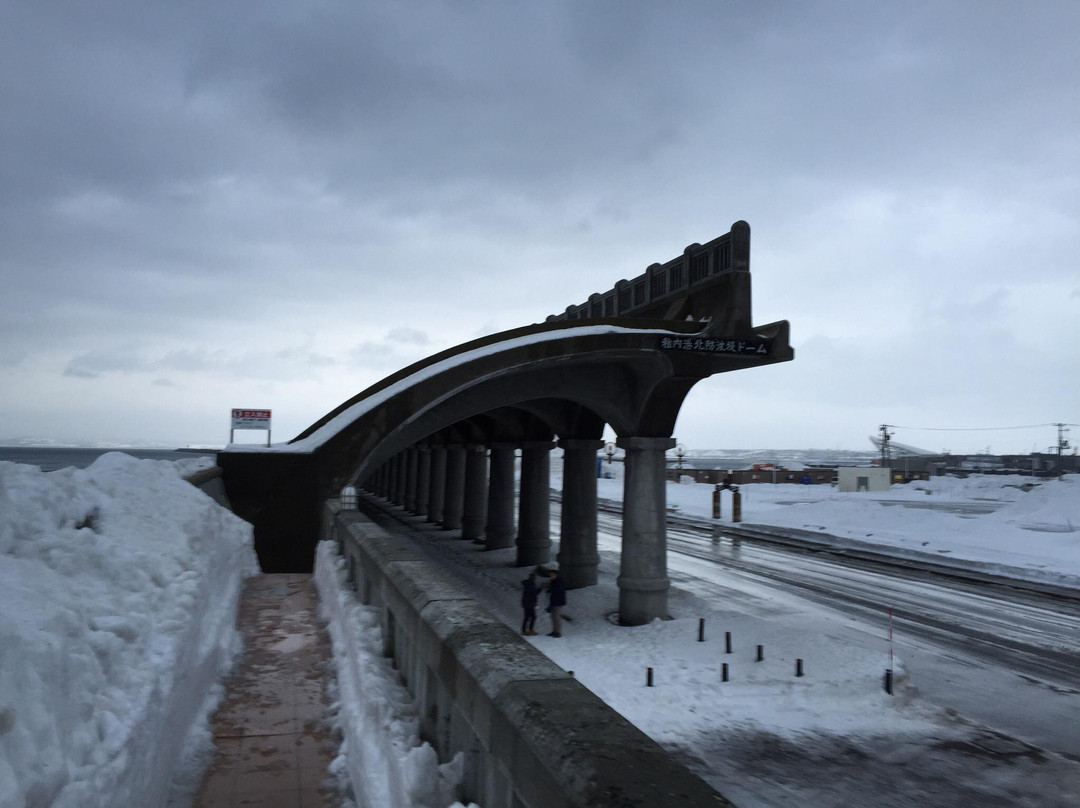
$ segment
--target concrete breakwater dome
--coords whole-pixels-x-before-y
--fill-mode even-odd
[[[233,511],[254,525],[256,549],[265,572],[299,572],[311,570],[322,504],[350,485],[361,487],[488,549],[516,548],[516,564],[525,567],[551,562],[549,460],[552,448],[562,448],[564,468],[558,563],[569,588],[589,586],[597,581],[596,456],[607,424],[626,454],[619,613],[622,624],[639,625],[667,615],[665,452],[676,444],[671,435],[682,403],[694,384],[711,375],[794,359],[787,320],[754,327],[751,320],[750,227],[740,220],[725,234],[703,245],[694,243],[669,262],[650,265],[644,273],[540,323],[471,341],[413,364],[344,402],[288,443],[266,447],[233,444],[217,455]],[[520,481],[515,473],[516,451],[521,450]]]

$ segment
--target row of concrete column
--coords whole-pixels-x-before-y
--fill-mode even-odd
[[[563,450],[563,483],[559,549],[556,560],[570,590],[596,584],[599,562],[597,547],[597,453],[604,442],[590,439],[562,439],[557,442],[539,441],[454,444],[430,443],[413,446],[388,461],[373,474],[365,487],[373,493],[449,531],[460,531],[460,538],[482,544],[488,550],[516,548],[516,565],[524,568],[551,562],[550,509],[550,452],[556,445]],[[670,438],[619,438],[618,444],[625,452],[622,559],[618,581],[620,622],[634,626],[667,615],[665,453],[675,442]],[[521,449],[520,490],[515,484],[515,453]]]

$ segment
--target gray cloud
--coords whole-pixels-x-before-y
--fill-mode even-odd
[[[387,335],[386,341],[421,346],[429,345],[429,339],[426,332],[418,329],[404,327],[392,329]]]
[[[803,4],[558,2],[361,4],[268,2],[57,2],[15,4],[5,12],[0,97],[7,114],[0,128],[0,382],[40,405],[0,413],[0,421],[40,434],[47,400],[69,393],[56,380],[68,379],[108,423],[114,388],[132,384],[130,398],[168,392],[170,406],[219,411],[229,405],[196,391],[267,397],[300,428],[385,373],[478,334],[536,321],[722,232],[738,217],[751,221],[757,319],[791,319],[799,357],[793,365],[700,384],[699,389],[771,390],[818,408],[812,423],[888,420],[905,397],[880,390],[933,390],[939,419],[977,405],[1005,420],[1037,401],[1060,411],[1076,400],[1076,317],[1080,143],[1079,6],[1068,2],[1041,3],[1018,14],[1010,3],[960,2],[919,9],[854,2]],[[1004,391],[992,381],[1006,372],[1024,380],[1025,392]],[[959,394],[960,383],[996,393],[988,403]],[[704,416],[694,428],[721,439]]]

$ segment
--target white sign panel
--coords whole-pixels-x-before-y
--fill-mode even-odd
[[[269,431],[271,427],[271,410],[265,409],[232,409],[232,423],[231,428],[234,430],[240,429],[249,430],[265,430]]]

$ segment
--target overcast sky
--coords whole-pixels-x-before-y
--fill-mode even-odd
[[[755,324],[790,320],[795,362],[712,377],[694,387],[674,435],[687,448],[872,448],[866,438],[882,423],[898,424],[895,440],[937,450],[1026,452],[1053,444],[1055,429],[956,431],[1080,421],[1080,2],[604,2],[403,2],[3,0],[0,21],[0,439],[34,436],[81,442],[225,443],[231,407],[273,408],[275,440],[286,440],[361,389],[417,359],[474,337],[532,323],[725,232],[740,218],[750,222]]]

